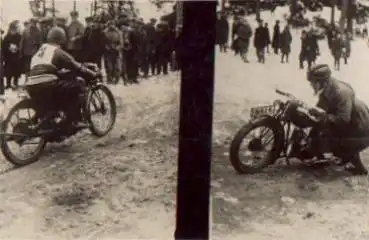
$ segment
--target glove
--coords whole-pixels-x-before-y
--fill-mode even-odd
[[[314,116],[316,118],[320,121],[325,122],[327,119],[327,113],[325,111],[315,108],[310,108],[312,109],[308,109],[310,110],[308,111],[310,115]]]

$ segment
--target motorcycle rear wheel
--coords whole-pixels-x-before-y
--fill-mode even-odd
[[[241,174],[251,174],[259,172],[264,168],[274,163],[280,156],[283,149],[284,139],[284,133],[283,128],[280,123],[275,120],[271,118],[264,118],[247,124],[242,127],[236,134],[231,143],[230,150],[230,161],[232,165],[237,172]],[[258,164],[254,165],[250,165],[246,164],[241,160],[240,155],[241,145],[246,137],[254,130],[262,127],[270,129],[273,135],[274,141],[272,145],[271,151],[263,159],[259,159]]]
[[[8,144],[8,138],[7,134],[1,134],[1,150],[6,160],[18,167],[26,166],[35,162],[38,161],[46,145],[46,140],[40,136],[40,140],[37,145],[36,150],[33,154],[26,158],[22,159],[18,156],[15,155]],[[36,110],[31,100],[25,99],[19,102],[9,111],[8,115],[2,124],[2,132],[7,133],[8,126],[12,125],[11,120],[20,110],[25,109],[33,109],[36,113]],[[28,119],[30,121],[32,119]],[[14,128],[13,131],[14,134]]]

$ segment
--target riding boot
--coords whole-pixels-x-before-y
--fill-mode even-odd
[[[354,175],[366,175],[368,174],[368,170],[367,170],[362,162],[361,158],[359,153],[357,153],[348,161],[354,166],[352,167],[345,167],[347,168],[345,169]]]

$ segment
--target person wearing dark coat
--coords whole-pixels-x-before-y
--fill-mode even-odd
[[[289,59],[289,55],[291,51],[292,35],[290,31],[289,25],[286,25],[284,29],[281,34],[280,39],[280,47],[282,55],[281,56],[281,63],[284,63],[284,58],[286,58],[286,62],[288,63]]]
[[[242,19],[240,22],[239,26],[237,28],[237,33],[236,31],[237,39],[237,47],[242,59],[245,63],[248,63],[249,61],[247,57],[248,49],[249,49],[250,39],[252,37],[253,33],[250,25],[246,19]]]
[[[268,25],[268,23],[266,23],[265,22],[264,27],[265,34],[267,38],[267,43],[266,50],[269,55],[269,46],[271,43],[270,33]]]
[[[279,53],[280,41],[280,22],[281,21],[277,20],[275,25],[274,28],[272,43],[272,48],[274,49],[274,53],[277,54]]]
[[[334,60],[334,66],[336,70],[340,70],[340,62],[342,55],[343,44],[343,40],[341,35],[338,31],[332,38],[331,43],[331,50]]]
[[[258,59],[258,62],[265,63],[265,48],[267,47],[268,43],[268,37],[264,28],[263,25],[262,21],[259,21],[259,26],[256,28],[254,38],[254,46],[256,50],[256,54]]]
[[[82,42],[82,56],[83,62],[89,62],[97,64],[101,70],[102,61],[102,57],[104,52],[105,46],[105,40],[102,28],[97,20],[94,20],[90,18],[88,18],[88,25],[85,30],[85,32],[81,40]]]
[[[327,30],[327,40],[329,49],[332,50],[332,41],[336,33],[336,31],[333,24],[331,24]]]
[[[167,24],[165,23],[159,23],[157,27],[157,40],[156,44],[157,62],[157,73],[158,75],[162,73],[165,75],[169,74],[168,73],[168,66],[170,61],[172,46],[172,41],[169,29]]]
[[[72,11],[70,15],[71,15],[71,22],[67,28],[68,32],[67,31],[68,41],[67,46],[68,52],[78,61],[82,60],[81,59],[81,48],[82,50],[81,40],[83,36],[85,29],[84,25],[78,20],[79,14],[77,11]]]
[[[21,35],[19,30],[18,21],[13,21],[9,26],[8,32],[4,38],[2,44],[3,52],[2,50],[4,65],[4,75],[6,79],[6,84],[5,88],[7,89],[13,87],[18,87],[18,81],[22,71],[18,67],[21,66],[21,55],[20,51],[22,35]],[[12,85],[12,79],[13,81],[13,86]]]
[[[53,18],[51,17],[46,17],[42,19],[41,18],[40,23],[42,34],[43,42],[46,42],[47,36],[47,35],[49,31],[53,26]]]
[[[152,18],[149,23],[145,25],[146,40],[147,48],[146,47],[147,53],[147,61],[145,62],[143,67],[144,71],[144,75],[146,78],[149,74],[149,70],[151,70],[151,75],[156,75],[156,64],[157,66],[156,52],[155,54],[156,49],[155,45],[157,36],[156,33],[156,24],[157,20],[153,18]]]
[[[33,56],[37,51],[41,45],[43,41],[42,31],[38,28],[37,24],[38,20],[36,18],[32,18],[27,28],[25,28],[22,34],[21,49],[23,70],[22,72],[26,73],[26,77],[30,69],[30,66],[31,60]]]
[[[301,40],[301,49],[299,58],[300,60],[300,69],[304,69],[303,62],[306,60],[308,63],[308,69],[310,69],[312,65],[315,61],[318,55],[320,54],[318,42],[316,37],[312,31],[307,32],[304,30],[302,31]]]
[[[237,32],[238,28],[240,25],[240,20],[237,16],[236,18],[235,16],[234,21],[232,25],[232,33],[231,35],[232,39],[231,48],[235,53],[235,55],[239,54],[238,44],[237,39]]]
[[[312,108],[309,113],[318,119],[318,124],[314,127],[316,131],[321,133],[321,137],[314,139],[319,142],[327,141],[329,150],[337,157],[341,159],[340,165],[346,165],[346,170],[355,175],[367,175],[368,171],[361,161],[360,152],[369,146],[369,110],[366,104],[357,97],[352,87],[347,83],[338,80],[331,76],[331,71],[327,64],[320,64],[311,68],[308,74],[308,79],[315,93],[318,97],[317,107],[324,111],[320,111]],[[325,144],[316,144],[319,147]],[[349,163],[354,167],[348,167]]]
[[[216,44],[219,45],[220,49],[220,52],[225,52],[227,51],[227,47],[229,32],[229,24],[227,18],[222,14],[218,14],[218,18],[216,22]]]

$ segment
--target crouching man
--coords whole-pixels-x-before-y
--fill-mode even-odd
[[[369,146],[369,110],[365,103],[357,98],[354,91],[350,85],[344,82],[338,80],[331,76],[331,71],[327,64],[319,64],[311,68],[307,74],[307,78],[319,100],[317,106],[325,111],[319,111],[314,108],[309,111],[310,114],[318,119],[318,125],[313,127],[312,133],[324,133],[322,134],[317,134],[315,139],[318,143],[313,145],[318,147],[314,151],[320,151],[319,146],[322,146],[323,141],[328,143],[329,149],[335,156],[341,159],[341,165],[344,165],[348,171],[355,175],[367,175],[368,171],[363,164],[360,157],[360,152]]]

